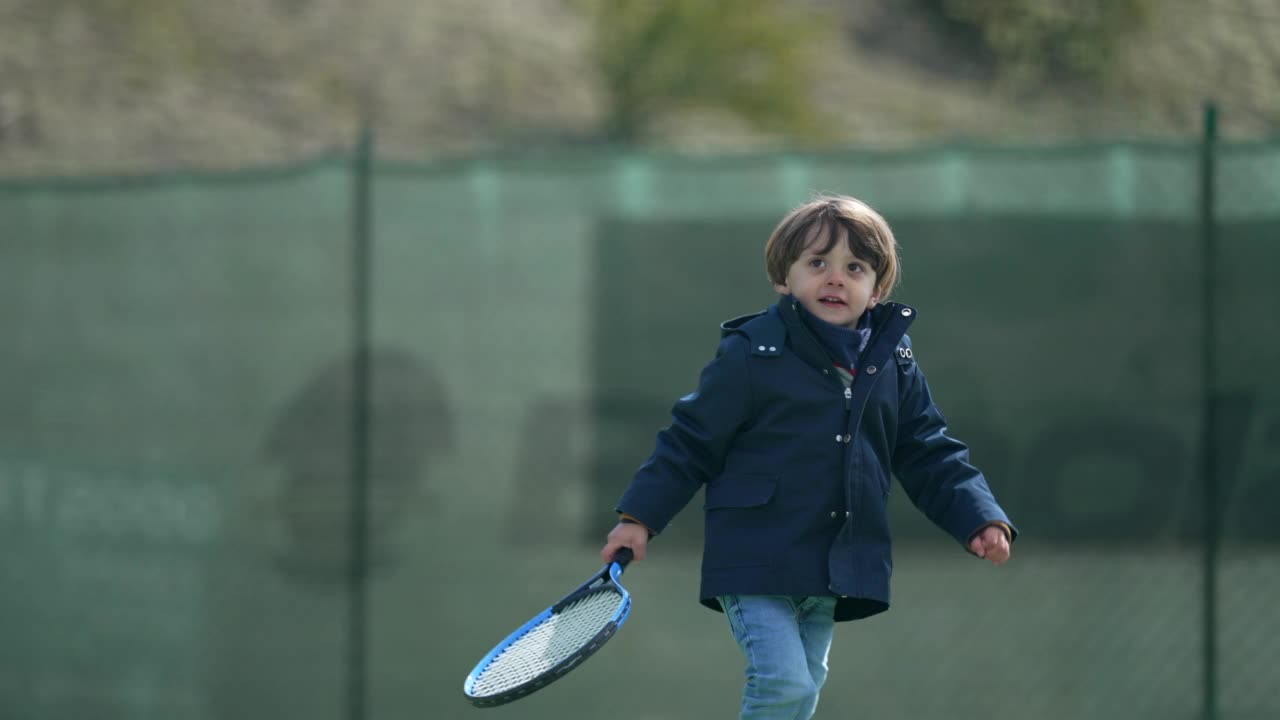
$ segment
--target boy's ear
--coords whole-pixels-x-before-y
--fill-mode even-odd
[[[790,295],[790,291],[788,287],[785,283],[778,283],[774,282],[773,285],[775,291],[782,295]]]
[[[877,286],[874,291],[870,299],[870,306],[873,307],[880,303],[881,299],[887,294],[888,288],[880,286]]]

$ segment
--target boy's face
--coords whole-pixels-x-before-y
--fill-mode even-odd
[[[777,292],[794,297],[808,311],[824,321],[848,328],[855,328],[863,312],[875,306],[879,300],[879,292],[876,286],[877,277],[871,263],[854,255],[849,248],[844,228],[838,227],[839,238],[824,255],[819,252],[828,244],[827,232],[818,229],[812,234],[799,258],[789,266],[784,284],[773,283]]]

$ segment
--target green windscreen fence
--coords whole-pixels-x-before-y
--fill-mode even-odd
[[[777,219],[818,190],[859,195],[887,215],[901,242],[904,280],[895,298],[919,308],[912,344],[941,407],[1022,532],[1011,563],[998,569],[972,559],[894,492],[895,578],[891,612],[838,628],[819,714],[927,720],[978,717],[1263,720],[1280,714],[1280,289],[1280,143],[1218,144],[1206,166],[1204,147],[1191,143],[690,157],[624,153],[572,154],[413,166],[331,157],[294,167],[231,174],[9,181],[0,185],[0,710],[3,718],[340,719],[459,718],[475,714],[460,692],[466,672],[501,637],[595,571],[615,500],[718,344],[718,322],[772,303],[762,247]],[[743,665],[724,618],[697,605],[702,500],[696,498],[626,577],[636,605],[624,631],[580,669],[543,691],[488,715],[523,719],[627,716],[655,720],[736,716]],[[372,192],[366,225],[356,211],[359,188]]]

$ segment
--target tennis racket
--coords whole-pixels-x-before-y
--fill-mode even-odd
[[[624,547],[617,551],[612,562],[578,588],[519,628],[500,643],[479,662],[467,677],[464,686],[464,694],[476,707],[491,707],[509,703],[542,688],[563,676],[597,651],[625,623],[631,608],[630,594],[618,582],[623,570],[633,557],[632,549]]]

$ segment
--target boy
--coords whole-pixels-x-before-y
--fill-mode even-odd
[[[891,472],[897,475],[911,500],[935,523],[973,553],[998,565],[1006,561],[1016,532],[979,471],[969,464],[967,447],[946,435],[945,421],[932,399],[905,332],[916,314],[913,308],[885,301],[898,280],[897,244],[886,221],[868,205],[847,196],[821,196],[789,213],[771,234],[765,251],[768,274],[781,298],[766,311],[724,322],[717,356],[703,369],[697,390],[674,404],[671,424],[659,433],[655,451],[639,469],[617,505],[621,520],[609,534],[601,555],[609,562],[620,547],[631,547],[637,560],[645,559],[646,545],[705,484],[705,537],[700,598],[704,605],[724,612],[747,661],[741,719],[811,718],[826,676],[833,623],[866,617],[888,609],[891,561],[886,509]]]

